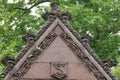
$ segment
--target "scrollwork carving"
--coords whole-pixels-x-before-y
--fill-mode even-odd
[[[79,49],[79,47],[72,39],[68,34],[64,33],[65,34],[61,34],[61,38],[65,41],[68,46],[69,48],[70,46],[70,48],[73,52],[73,54],[74,52],[76,56],[79,57],[79,58],[88,69],[89,71],[93,72],[94,76],[99,80],[107,80],[105,77],[96,67],[89,59],[82,51],[80,47]]]
[[[45,50],[48,46],[49,48],[49,46],[54,40],[57,36],[55,33],[50,33],[43,41],[39,46],[35,48],[31,54],[24,63],[15,74],[12,75],[14,76],[12,76],[14,80],[22,80],[22,78],[24,75],[30,68],[33,63],[33,61],[37,59],[40,54],[41,54],[42,50]],[[23,80],[24,80],[24,79],[23,78]]]
[[[50,33],[45,39],[39,46],[39,48],[40,46],[42,50],[43,48],[43,50],[48,47],[51,43],[51,42],[55,41],[54,40],[57,36],[58,35],[54,33]]]

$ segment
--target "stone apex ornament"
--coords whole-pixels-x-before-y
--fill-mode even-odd
[[[57,13],[60,12],[60,4],[57,2],[55,2],[51,4],[52,11],[53,13]]]
[[[46,13],[41,16],[46,20],[51,19],[56,19],[57,17],[61,20],[70,20],[72,16],[69,12],[61,12],[60,9],[60,4],[57,2],[53,2],[55,3],[51,3],[51,5],[52,11],[50,12],[47,11]]]

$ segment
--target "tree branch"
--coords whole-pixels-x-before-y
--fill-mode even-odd
[[[24,11],[29,10],[26,8],[22,8],[17,7],[13,8],[16,9]]]
[[[34,7],[44,2],[50,2],[50,0],[43,0],[41,1],[40,1],[36,3],[34,3],[31,7],[27,8],[14,8],[17,9],[25,11],[23,13],[23,14],[18,17],[18,19],[19,19],[32,9]]]

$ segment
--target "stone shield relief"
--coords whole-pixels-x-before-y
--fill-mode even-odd
[[[51,62],[50,65],[51,71],[51,75],[52,77],[60,80],[67,77],[67,75],[68,63],[66,62]]]

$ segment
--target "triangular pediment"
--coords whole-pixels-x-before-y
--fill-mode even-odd
[[[19,68],[15,70],[16,73],[14,74],[19,74],[16,72],[20,72],[24,74],[25,75],[20,75],[16,78],[18,78],[22,76],[27,77],[28,73],[30,73],[31,79],[37,77],[38,79],[38,76],[32,74],[33,72],[33,70],[39,69],[43,71],[44,68],[44,65],[48,66],[50,65],[46,64],[35,64],[31,63],[31,61],[42,62],[48,62],[53,61],[54,63],[54,59],[62,62],[62,60],[67,62],[71,61],[70,62],[74,63],[74,61],[78,63],[79,61],[79,65],[82,63],[83,63],[82,67],[80,66],[78,68],[78,65],[70,66],[72,67],[76,66],[77,69],[77,66],[79,71],[76,70],[79,74],[83,73],[85,74],[87,73],[89,77],[85,77],[81,76],[80,78],[82,79],[91,80],[97,80],[94,75],[96,74],[99,78],[99,74],[106,79],[107,77],[110,80],[112,80],[107,74],[89,53],[84,47],[76,38],[68,28],[63,24],[61,20],[57,19],[56,19],[44,33],[35,43],[21,59],[14,67]],[[32,59],[31,57],[32,53],[34,58],[35,52],[34,49],[38,49],[38,54],[42,56],[38,56],[38,55],[35,57],[39,59]],[[53,57],[58,54],[54,53],[56,52],[62,52],[63,50],[62,56],[59,56]],[[56,45],[55,49],[52,49],[53,44]],[[96,71],[93,74],[92,69]],[[45,76],[45,77],[48,76],[48,75],[42,75],[42,77]],[[47,72],[49,68],[48,67],[44,70],[47,70]],[[67,58],[67,56],[69,53],[70,55]],[[103,72],[106,76],[102,75]],[[65,47],[59,47],[61,46],[59,45],[61,45]],[[28,58],[28,62],[26,62],[27,58]],[[74,73],[71,72],[71,75],[74,74]],[[80,72],[78,72],[82,70],[84,71]],[[65,48],[67,49],[67,51],[64,49]],[[34,76],[32,78],[31,74],[32,75]],[[30,61],[29,59],[30,57],[31,59]],[[66,47],[64,46],[68,46],[69,47]],[[41,55],[42,50],[43,52]],[[49,77],[48,78],[51,76],[49,74]],[[55,50],[56,48],[58,50]],[[75,68],[73,69],[74,71],[75,69]],[[38,72],[39,74],[41,73],[39,72]],[[65,54],[68,53],[67,55]],[[25,66],[28,65],[27,67]],[[39,66],[42,65],[43,65],[43,66]],[[21,70],[23,69],[24,71]],[[60,40],[60,44],[59,42]],[[52,52],[53,50],[53,54]],[[73,57],[73,61],[72,59]],[[75,77],[77,77],[76,75]],[[78,59],[79,57],[79,60]],[[22,63],[23,62],[25,63]],[[19,67],[16,67],[17,66]]]
[[[40,79],[47,80],[52,80],[56,79],[61,80],[63,79],[68,80],[116,80],[112,77],[111,76],[112,74],[103,68],[104,63],[102,62],[92,50],[89,46],[88,43],[83,40],[72,28],[69,24],[68,21],[70,15],[67,13],[60,13],[58,10],[59,14],[54,10],[51,12],[53,13],[45,14],[45,19],[47,19],[47,21],[45,25],[36,35],[37,36],[30,36],[25,37],[26,42],[27,40],[27,44],[26,46],[20,53],[16,58],[16,64],[12,66],[11,70],[8,68],[12,65],[9,65],[6,69],[5,79],[3,80],[7,80],[11,78],[17,80],[42,80]]]
[[[84,77],[82,76],[78,78],[89,80],[97,80],[96,76],[93,75],[97,75],[98,78],[100,73],[102,77],[105,78],[109,78],[109,80],[112,80],[107,74],[101,67],[98,63],[84,47],[76,38],[69,29],[65,26],[61,20],[57,18],[44,33],[35,43],[27,53],[23,56],[21,60],[26,61],[27,57],[28,59],[28,63],[26,62],[24,62],[25,65],[30,64],[29,67],[26,67],[26,72],[23,71],[24,75],[21,76],[27,77],[27,76],[29,72],[32,79],[32,75],[33,71],[38,69],[40,68],[40,70],[44,71],[44,67],[44,65],[48,66],[51,67],[47,64],[44,64],[41,67],[39,66],[43,64],[39,64],[40,61],[40,63],[49,62],[54,62],[55,59],[55,62],[65,62],[78,63],[79,65],[72,65],[72,67],[77,66],[75,67],[79,67],[77,73],[75,73],[76,74],[78,73],[82,75],[82,73],[87,74],[88,74],[89,77]],[[23,63],[20,63],[22,67],[17,68],[19,69],[18,72],[25,68],[23,64]],[[34,75],[33,74],[33,78],[37,77],[38,79],[38,76]],[[64,53],[58,54],[58,52],[62,52]],[[47,70],[47,72],[49,68],[47,67],[45,70]],[[74,71],[70,73],[73,74],[74,74],[74,72]],[[101,73],[103,73],[107,76],[105,76]],[[40,71],[38,70],[39,75],[40,73]],[[37,50],[33,51],[35,50],[33,49],[39,49]],[[38,53],[37,55],[35,54],[36,52]],[[34,63],[35,61],[36,63],[35,65]],[[80,64],[81,64],[83,65],[80,66]],[[75,70],[75,69],[76,68],[72,69]],[[93,69],[94,73],[92,71]],[[54,56],[57,55],[59,56]],[[82,72],[80,71],[83,70]],[[42,78],[44,75],[43,73],[43,75]],[[49,76],[50,78],[50,73]],[[31,63],[32,61],[33,63]],[[71,65],[70,63],[69,65]],[[41,69],[42,67],[43,69]],[[16,71],[17,73],[17,70]]]
[[[52,79],[50,72],[51,72],[50,69],[51,71],[50,63],[53,62],[64,62],[68,63],[68,67],[67,70],[68,68],[67,74],[69,71],[69,75],[67,75],[69,79],[74,79],[89,80],[97,80],[94,76],[90,71],[86,70],[87,69],[82,62],[83,61],[80,61],[74,53],[70,49],[62,39],[59,35],[50,45],[46,50],[41,53],[31,66],[31,67],[28,71],[24,76],[24,78],[39,79]],[[83,77],[84,75],[85,73],[87,77]],[[78,75],[72,75],[74,74],[80,74]],[[46,74],[43,74],[44,73]]]

